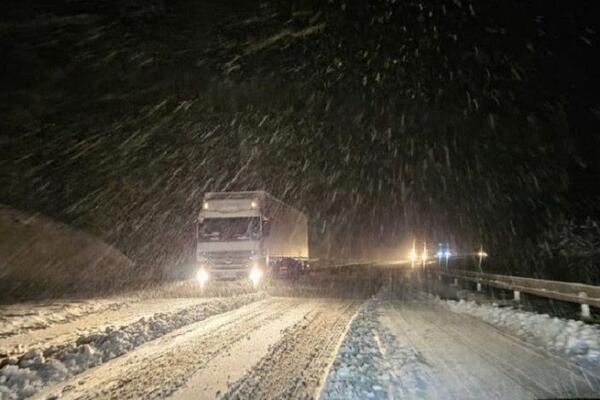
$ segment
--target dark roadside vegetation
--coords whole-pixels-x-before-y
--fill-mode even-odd
[[[0,14],[0,51],[3,60],[0,85],[0,203],[33,215],[39,213],[90,233],[117,248],[133,262],[132,272],[104,276],[107,286],[171,280],[175,270],[193,264],[194,219],[204,191],[263,189],[307,212],[311,221],[311,250],[316,257],[331,259],[375,258],[374,246],[392,247],[412,236],[471,250],[484,243],[491,256],[487,271],[600,284],[599,161],[600,92],[591,88],[599,84],[598,2],[502,2],[494,5],[484,1],[353,2],[291,1],[286,2],[89,0],[48,2],[32,0],[3,2]],[[5,276],[3,289],[40,293],[35,284],[18,287]],[[33,265],[51,275],[54,265]],[[42,289],[54,291],[45,280]]]

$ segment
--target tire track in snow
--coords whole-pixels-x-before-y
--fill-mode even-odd
[[[346,328],[360,306],[361,301],[349,300],[328,300],[320,308],[310,312],[299,322],[285,331],[282,337],[249,373],[233,385],[229,392],[224,395],[224,399],[286,399],[290,398],[301,399],[314,398],[326,370],[335,356],[335,352],[341,337],[346,332]]]
[[[489,325],[471,317],[448,313],[446,309],[408,302],[394,302],[384,313],[383,321],[397,336],[397,340],[402,343],[406,334],[434,366],[428,398],[517,398],[586,396],[593,395],[600,388],[591,386],[582,371],[555,357],[531,346],[516,338],[505,336]]]
[[[35,397],[43,400],[49,396],[60,394],[60,399],[77,399],[130,398],[161,399],[168,396],[184,385],[187,379],[215,358],[226,353],[231,345],[244,339],[253,331],[259,329],[262,325],[278,318],[284,313],[296,307],[298,301],[282,301],[275,299],[266,299],[240,308],[185,327],[139,348],[72,379],[54,388],[49,388]]]
[[[216,298],[211,301],[170,312],[158,312],[147,318],[143,317],[136,321],[119,327],[112,326],[100,331],[95,331],[79,336],[59,345],[32,349],[18,359],[0,369],[0,399],[5,397],[18,399],[28,397],[50,385],[71,379],[86,371],[130,352],[136,348],[164,336],[173,331],[205,319],[211,316],[235,309],[264,297],[264,293],[227,298]]]
[[[458,330],[456,324],[442,324],[430,314],[424,314],[423,319],[462,345],[481,355],[485,359],[492,360],[499,366],[502,373],[519,385],[530,388],[538,396],[553,397],[557,395],[564,396],[584,396],[593,394],[593,387],[594,383],[587,379],[584,371],[573,364],[531,346],[517,338],[506,335],[486,323],[469,316],[463,316],[455,314],[447,315],[450,319],[470,325],[482,325],[488,327],[494,334],[495,342],[488,341],[484,336],[475,334],[475,330],[470,329]],[[529,368],[521,367],[521,362],[526,353],[530,359],[537,359],[539,364],[545,363],[552,365],[552,377],[540,377]],[[509,349],[518,349],[518,351],[506,351]],[[582,373],[574,374],[574,370]],[[497,351],[500,347],[504,351]],[[594,390],[600,390],[599,386]],[[469,322],[474,320],[475,324]],[[569,381],[569,385],[564,384]]]

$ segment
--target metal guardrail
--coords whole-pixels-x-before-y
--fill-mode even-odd
[[[600,286],[589,285],[580,283],[565,282],[496,274],[483,273],[463,270],[446,270],[438,268],[428,268],[427,271],[457,279],[465,280],[477,283],[480,291],[480,284],[513,291],[515,300],[520,300],[520,293],[528,293],[539,297],[580,304],[582,317],[590,317],[590,306],[600,308]],[[346,263],[323,266],[314,270],[316,272],[329,271],[333,272],[349,268],[375,266],[385,266],[385,263],[372,263],[359,262],[355,263]],[[398,263],[391,263],[394,267]]]
[[[600,286],[596,286],[584,284],[521,277],[504,275],[492,274],[461,270],[437,270],[429,269],[441,275],[449,276],[458,279],[468,280],[476,283],[514,291],[516,300],[518,300],[520,293],[527,293],[546,298],[581,304],[582,306],[582,314],[589,314],[589,311],[584,311],[585,306],[589,308],[589,306],[600,307]]]

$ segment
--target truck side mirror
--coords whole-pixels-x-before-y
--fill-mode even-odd
[[[270,232],[270,230],[271,226],[270,221],[265,219],[264,221],[263,219],[263,236],[269,236]]]

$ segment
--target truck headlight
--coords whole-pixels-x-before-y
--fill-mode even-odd
[[[256,266],[253,266],[249,274],[249,279],[254,283],[252,284],[257,285],[260,281],[262,277],[263,273],[261,269]]]
[[[201,267],[198,271],[196,275],[196,279],[202,286],[207,282],[209,278],[209,274],[208,273],[204,267]]]

